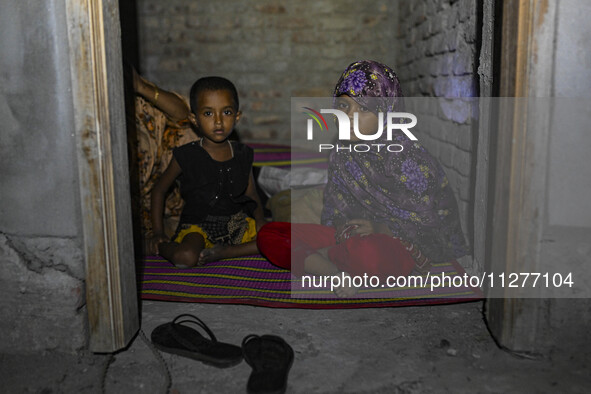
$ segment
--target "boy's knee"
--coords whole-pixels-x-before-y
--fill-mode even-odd
[[[193,250],[189,249],[181,249],[183,250],[178,250],[174,253],[173,260],[174,265],[178,267],[185,267],[189,268],[197,265],[199,261],[199,253]]]

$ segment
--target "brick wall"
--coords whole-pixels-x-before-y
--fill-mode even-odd
[[[245,141],[289,142],[290,97],[330,95],[337,79],[344,68],[353,61],[365,58],[380,61],[392,66],[400,78],[406,97],[477,97],[477,74],[475,67],[477,52],[477,2],[473,0],[443,0],[355,1],[351,0],[253,1],[231,0],[209,1],[179,0],[137,0],[141,67],[144,75],[166,88],[186,94],[190,85],[197,77],[216,74],[228,77],[238,86],[243,114],[239,131]],[[475,151],[477,122],[473,119],[470,105],[459,106],[441,101],[421,122],[428,124],[430,118],[439,127],[423,129],[419,140],[442,162],[459,202],[463,228],[466,233],[472,234]]]
[[[290,100],[292,96],[329,96],[341,72],[353,61],[366,58],[392,65],[396,60],[395,39],[398,3],[389,1],[360,1],[348,0],[254,1],[232,0],[206,1],[184,0],[137,0],[141,68],[143,74],[163,87],[187,94],[189,87],[196,78],[208,75],[222,75],[233,81],[239,90],[243,115],[239,131],[245,141],[273,141],[286,143],[290,141]]]
[[[478,77],[476,68],[477,48],[477,2],[473,0],[426,0],[422,1],[399,1],[399,18],[397,37],[401,46],[400,54],[395,65],[406,97],[438,97],[443,98],[478,97],[477,86]],[[474,116],[477,111],[476,102],[470,103],[469,101],[438,99],[426,108],[428,114],[420,118],[424,123],[418,138],[443,165],[458,200],[463,229],[468,236],[468,241],[472,244],[474,172],[476,145],[476,135],[478,123]]]

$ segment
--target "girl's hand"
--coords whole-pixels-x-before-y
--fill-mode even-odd
[[[376,232],[376,226],[374,222],[364,219],[352,219],[345,224],[348,226],[357,226],[353,231],[352,229],[352,234],[356,235],[365,236],[372,234]]]
[[[355,230],[359,227],[355,224],[351,224],[345,223],[335,229],[337,230],[335,234],[336,243],[338,244],[344,241],[354,235],[356,235]]]
[[[170,242],[169,241],[169,239],[165,234],[161,233],[155,233],[150,237],[148,239],[148,252],[153,255],[158,255],[159,251],[158,247],[160,243]]]
[[[343,218],[338,217],[340,218],[335,218],[333,221],[333,225],[335,229],[335,238],[338,244],[342,241],[342,235],[344,231],[346,224],[346,220]]]

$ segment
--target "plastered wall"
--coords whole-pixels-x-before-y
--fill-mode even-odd
[[[0,295],[0,352],[33,352],[58,349],[67,352],[73,352],[85,346],[86,338],[84,299],[84,272],[78,190],[78,179],[73,128],[68,51],[63,1],[26,2],[12,0],[0,2],[0,116],[3,120],[0,135]]]

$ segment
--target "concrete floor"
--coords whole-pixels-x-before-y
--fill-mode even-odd
[[[142,305],[143,330],[148,337],[153,328],[172,319],[180,313],[192,313],[204,320],[221,341],[240,344],[243,337],[251,333],[280,335],[294,348],[296,356],[290,375],[287,393],[591,393],[590,359],[588,354],[564,355],[533,360],[517,358],[498,348],[487,331],[482,316],[482,302],[426,307],[343,310],[292,310],[242,306],[175,303],[144,301]],[[103,380],[102,375],[108,356],[87,354],[80,357],[56,354],[29,356],[0,356],[0,393],[100,393],[102,382],[106,393],[163,393],[165,385],[164,370],[142,338],[137,336],[128,349],[116,354]],[[168,354],[162,354],[172,379],[172,393],[244,393],[251,368],[244,362],[228,369],[217,369],[192,360]]]

